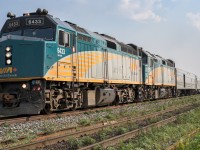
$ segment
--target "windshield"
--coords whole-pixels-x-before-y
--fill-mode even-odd
[[[18,31],[7,32],[9,33],[3,33],[2,36],[13,35],[21,35],[22,33],[22,31],[20,30],[16,30]]]
[[[44,29],[25,29],[24,32],[23,36],[24,34],[24,36],[33,37],[41,38],[45,40],[53,40],[53,29],[51,28],[48,28]]]
[[[21,30],[14,31],[6,33],[3,33],[2,36],[13,35],[18,35],[22,36],[31,37],[41,38],[48,41],[52,41],[54,37],[53,34],[54,36],[53,32],[53,28],[44,28],[38,29],[40,28],[36,28],[34,29],[24,29],[23,31]]]

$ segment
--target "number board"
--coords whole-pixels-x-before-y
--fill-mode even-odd
[[[15,28],[20,26],[20,20],[15,20],[7,22],[7,27],[8,29]]]
[[[44,18],[27,18],[26,21],[26,25],[44,25]]]

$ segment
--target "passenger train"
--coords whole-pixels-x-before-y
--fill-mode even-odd
[[[146,51],[134,44],[126,44],[108,35],[90,31],[75,24],[67,21],[63,21],[48,14],[47,10],[37,9],[37,11],[32,13],[24,13],[23,16],[17,17],[11,13],[7,14],[8,19],[2,27],[0,35],[0,115],[10,116],[11,115],[48,113],[61,110],[83,108],[108,105],[117,105],[121,103],[127,103],[146,100],[175,97],[182,95],[189,95],[198,93],[200,88],[200,78],[191,73],[175,68],[175,62],[169,59],[165,59],[161,56],[152,54]]]

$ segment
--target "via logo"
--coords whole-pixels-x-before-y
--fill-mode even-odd
[[[0,68],[0,74],[11,74],[15,72],[17,72],[17,68],[13,67],[3,67],[5,68]]]

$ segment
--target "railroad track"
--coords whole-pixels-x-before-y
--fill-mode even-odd
[[[170,123],[174,122],[177,118],[177,117],[182,115],[186,113],[184,112],[182,113],[181,113],[166,119],[160,121],[146,126],[139,129],[134,130],[121,135],[116,136],[102,141],[85,147],[78,149],[81,150],[91,150],[96,147],[101,146],[102,148],[106,148],[111,146],[115,146],[119,144],[120,142],[129,140],[130,139],[134,138],[138,136],[142,133],[145,133],[151,130],[151,129],[156,127],[157,128],[162,127],[162,126],[167,124]]]
[[[116,146],[118,144],[123,141],[127,141],[128,139],[135,138],[135,137],[140,135],[141,133],[145,133],[149,131],[150,130],[152,129],[150,128],[156,127],[157,127],[157,128],[172,122],[175,121],[178,116],[183,115],[181,114],[179,115],[177,115],[164,120],[158,122],[141,128],[124,134],[117,136],[114,137],[97,143],[92,145],[90,145],[86,147],[80,148],[80,150],[90,150],[96,147],[96,146],[100,146],[104,148],[112,146]]]
[[[77,115],[83,113],[85,113],[89,111],[94,111],[108,109],[116,109],[121,107],[130,106],[130,103],[126,104],[123,104],[116,106],[98,107],[96,108],[90,108],[81,110],[71,111],[66,111],[56,112],[52,114],[46,115],[38,115],[30,116],[14,117],[0,117],[0,125],[4,124],[8,124],[21,123],[31,121],[44,120],[53,118],[62,117],[73,115]],[[156,100],[149,101],[145,101],[145,104],[146,103],[154,101],[158,101],[158,103],[161,103],[166,101],[170,101],[172,98],[168,99]],[[132,103],[132,105],[142,105],[144,102],[138,102],[136,103]]]
[[[37,115],[31,116],[15,117],[1,117],[0,120],[0,125],[5,124],[5,123],[8,124],[21,123],[31,121],[44,120],[53,118],[62,117],[73,115],[77,115],[83,113],[85,113],[89,111],[94,111],[108,109],[114,109],[130,105],[128,104],[124,104],[122,105],[116,106],[100,107],[81,110],[71,111],[65,111],[57,112],[47,115]]]
[[[43,147],[49,145],[54,144],[60,141],[66,140],[70,137],[79,137],[84,135],[88,135],[96,133],[99,131],[109,127],[114,127],[118,126],[131,122],[141,121],[147,119],[154,118],[160,115],[177,110],[181,110],[185,107],[189,107],[193,105],[190,104],[185,104],[185,105],[177,107],[174,106],[169,109],[155,113],[150,114],[139,117],[126,117],[122,119],[117,120],[104,123],[99,123],[94,125],[88,126],[84,126],[71,128],[64,131],[63,129],[62,133],[57,133],[56,135],[52,134],[52,136],[48,136],[40,138],[31,143],[14,147],[8,149],[11,150],[32,149],[36,149],[38,147]],[[177,119],[175,118],[183,114],[180,114],[173,117],[164,120],[141,128],[130,132],[110,139],[111,141],[108,140],[97,143],[104,147],[108,146],[107,145],[111,146],[112,144],[111,143],[116,143],[112,141],[114,141],[119,142],[120,138],[124,140],[128,138],[132,138],[138,135],[142,131],[146,132],[147,131],[152,127],[157,126],[155,127],[161,126],[168,123],[173,121]],[[97,145],[92,145],[89,147],[82,148],[85,149],[91,149]],[[195,108],[200,106],[199,102],[198,104]],[[110,142],[111,145],[109,145]]]

